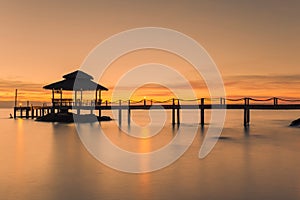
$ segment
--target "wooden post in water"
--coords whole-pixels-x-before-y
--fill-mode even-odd
[[[250,99],[248,98],[244,98],[244,125],[245,127],[249,126],[250,118],[250,108],[249,110]]]
[[[95,97],[95,106],[96,108],[98,101],[97,103],[98,99],[97,100],[98,97],[98,93],[97,95],[98,91],[96,88]]]
[[[74,96],[75,100],[74,98],[74,104],[76,108],[77,105],[77,90],[75,90]]]
[[[18,90],[16,88],[15,93],[15,108],[17,105],[17,92]]]
[[[102,103],[102,98],[101,94],[102,96],[101,92],[102,92],[100,88],[99,93],[99,99],[98,97],[99,105],[99,117],[103,116],[102,115],[102,111],[101,109]]]
[[[201,122],[201,126],[203,127],[205,122],[204,117],[205,117],[204,114],[205,113],[204,110],[204,98],[201,98],[201,106],[200,110],[201,114],[200,118]]]
[[[34,109],[32,105],[31,106],[31,118],[34,119]]]
[[[175,100],[173,97],[172,104],[172,124],[174,127],[175,123]]]
[[[247,116],[247,125],[251,124],[250,123],[250,111],[249,107],[250,103],[250,98],[248,98],[248,102],[247,103],[248,108],[247,111],[248,109]]]
[[[63,107],[62,106],[62,97],[63,99],[62,94],[62,87],[60,90],[60,107]],[[60,109],[61,109],[62,108],[60,108]]]
[[[130,126],[131,119],[131,115],[130,104],[130,98],[128,101],[128,119],[127,117],[128,121],[128,125]]]
[[[30,109],[27,105],[26,110],[26,119],[30,118],[29,117],[29,109]]]
[[[177,105],[177,123],[179,126],[180,122],[180,101],[178,98]]]
[[[118,116],[119,122],[119,126],[121,126],[122,122],[122,113],[121,104],[121,100],[119,100],[119,118]]]
[[[102,116],[102,112],[101,108],[102,104],[102,99],[99,99],[99,111],[98,109],[99,113],[98,112],[100,118]]]
[[[16,118],[16,114],[17,108],[16,110],[17,104],[17,91],[18,91],[16,88],[15,93],[15,100],[14,113],[14,119]]]
[[[80,104],[78,105],[82,106],[83,96],[82,98],[82,94],[83,92],[81,88],[80,93]]]
[[[14,107],[14,119],[16,119],[16,113],[17,109],[18,108]]]

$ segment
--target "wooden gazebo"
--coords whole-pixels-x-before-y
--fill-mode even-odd
[[[105,87],[92,81],[93,77],[82,71],[79,70],[72,72],[63,76],[64,80],[59,81],[45,86],[42,88],[52,90],[52,105],[53,107],[74,106],[82,106],[82,91],[95,91],[95,106],[97,105],[101,105],[101,92],[103,91],[107,91],[109,90]],[[63,94],[62,96],[64,90],[67,91],[74,91],[74,98],[76,99],[63,98]],[[59,93],[60,94],[60,98],[55,98],[55,93]],[[80,100],[77,99],[77,94],[78,90],[80,93]]]

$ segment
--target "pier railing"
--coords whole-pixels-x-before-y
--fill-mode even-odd
[[[41,107],[32,106],[20,107],[14,106],[14,118],[19,117],[33,118],[38,116],[42,116],[47,113],[60,112],[61,110],[76,109],[78,114],[82,110],[90,110],[92,114],[94,111],[98,111],[101,117],[101,110],[118,110],[119,112],[118,119],[120,125],[122,121],[122,110],[127,110],[128,114],[128,124],[131,120],[131,110],[164,109],[172,110],[172,125],[180,124],[180,109],[200,109],[200,123],[203,127],[205,123],[204,118],[205,110],[210,109],[239,109],[244,110],[244,126],[248,126],[250,122],[250,110],[300,110],[300,99],[290,98],[281,98],[277,97],[265,98],[260,98],[244,97],[242,98],[209,98],[187,99],[174,99],[158,100],[152,99],[130,100],[119,100],[115,101],[101,100],[96,102],[92,100],[90,101],[84,101],[76,102],[71,99],[67,99],[63,101],[55,101],[54,99],[52,106],[39,106]],[[25,110],[25,116],[23,113]],[[19,113],[19,116],[16,114]]]

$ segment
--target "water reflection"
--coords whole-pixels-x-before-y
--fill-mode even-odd
[[[230,121],[226,124],[222,134],[223,139],[219,140],[213,150],[205,159],[199,160],[197,156],[205,134],[206,125],[202,130],[199,126],[198,135],[192,145],[184,155],[172,165],[156,172],[136,175],[119,172],[108,167],[94,159],[84,147],[78,137],[74,124],[37,123],[32,120],[15,120],[1,119],[0,160],[0,194],[3,199],[23,199],[27,200],[38,199],[48,200],[57,199],[184,199],[299,199],[300,174],[299,176],[300,155],[299,146],[300,142],[299,129],[288,128],[287,125],[291,119],[299,117],[297,112],[266,113],[253,111],[250,129],[243,129],[240,118],[240,113],[229,112]],[[177,127],[173,130],[171,124],[167,125],[157,137],[138,141],[123,133],[112,122],[104,123],[84,124],[89,129],[103,128],[108,136],[117,144],[122,147],[140,152],[152,151],[168,143],[178,131]],[[112,152],[104,152],[107,154],[113,158]],[[189,134],[188,130],[180,134]],[[184,122],[179,129],[185,126]],[[85,134],[94,134],[89,131]],[[145,161],[142,165],[148,165]]]

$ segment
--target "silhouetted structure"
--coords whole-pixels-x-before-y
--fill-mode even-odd
[[[60,107],[73,105],[74,106],[81,106],[82,104],[82,91],[95,91],[95,105],[100,105],[101,103],[101,92],[103,91],[107,91],[109,90],[105,87],[96,83],[93,81],[93,77],[86,73],[78,70],[71,73],[67,74],[63,76],[64,80],[60,81],[45,86],[42,88],[52,90],[52,106],[55,107],[60,106]],[[69,91],[74,91],[74,99],[64,98],[63,97],[63,92],[64,90]],[[55,98],[55,93],[59,93],[60,94],[60,98]],[[80,92],[80,99],[77,99],[77,92]]]
[[[17,118],[17,110],[20,114],[19,117],[34,118],[40,116],[44,116],[45,114],[54,113],[56,109],[60,112],[66,112],[70,109],[76,109],[78,114],[80,114],[80,110],[90,110],[91,114],[95,111],[99,110],[99,117],[101,117],[101,110],[119,110],[118,120],[120,126],[122,122],[122,110],[127,110],[128,114],[127,116],[129,126],[131,121],[131,110],[167,109],[172,111],[172,124],[180,125],[180,109],[200,109],[200,122],[201,126],[205,126],[205,110],[212,109],[239,109],[244,110],[244,125],[245,127],[249,126],[250,120],[250,110],[300,110],[300,104],[295,102],[300,102],[300,99],[287,99],[275,97],[264,99],[258,99],[246,97],[234,99],[228,98],[202,98],[190,100],[188,99],[170,99],[163,101],[159,101],[151,99],[149,104],[147,104],[147,100],[143,99],[139,101],[127,100],[125,105],[121,105],[123,101],[119,100],[115,102],[110,102],[106,101],[102,105],[101,95],[101,91],[107,91],[107,88],[92,81],[93,77],[81,71],[75,71],[63,76],[64,80],[60,81],[44,86],[43,89],[52,89],[52,106],[29,106],[29,102],[27,102],[27,107],[17,106],[17,89],[16,92],[16,98],[14,110],[14,118]],[[87,105],[82,105],[82,91],[95,91],[95,101]],[[62,94],[63,90],[70,91],[74,91],[75,100],[63,98]],[[259,104],[261,103],[250,104],[250,101],[259,102],[271,102],[268,104]],[[54,93],[60,93],[60,98],[58,99],[54,98]],[[185,101],[189,102],[194,101],[192,104],[180,104]],[[80,91],[80,99],[77,99],[77,92]],[[227,102],[235,102],[231,104],[227,104]],[[212,101],[218,101],[217,103],[213,103]],[[206,103],[205,101],[209,101],[211,103]],[[23,111],[25,111],[25,116],[23,115]]]

